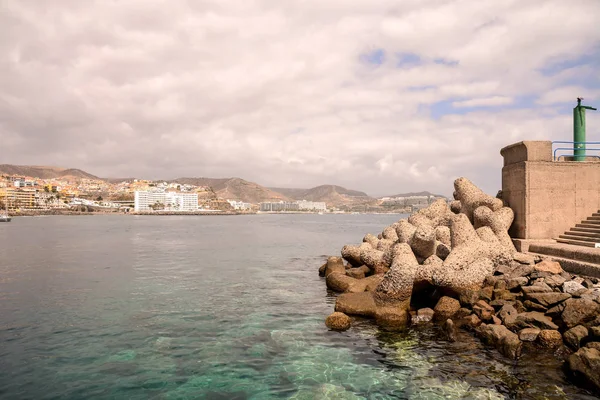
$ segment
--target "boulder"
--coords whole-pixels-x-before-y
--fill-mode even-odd
[[[374,301],[372,292],[362,292],[360,293],[344,293],[336,298],[335,311],[341,312],[350,315],[356,315],[368,317],[374,317],[375,315],[376,306]]]
[[[450,246],[440,242],[438,242],[436,248],[436,254],[440,259],[444,260],[447,258],[451,251]]]
[[[430,308],[422,308],[417,311],[417,316],[415,321],[413,322],[431,322],[434,316],[434,310]]]
[[[506,274],[508,279],[516,278],[521,277],[526,277],[530,275],[534,270],[535,267],[531,265],[525,265],[517,263],[516,263],[509,273]]]
[[[509,327],[515,324],[517,316],[518,316],[518,312],[513,306],[509,304],[505,304],[500,310],[498,314],[499,318],[502,320],[505,325]]]
[[[593,348],[585,347],[580,349],[575,353],[569,356],[568,361],[568,367],[571,372],[576,378],[581,379],[592,385],[596,391],[600,392],[600,350]]]
[[[351,325],[351,319],[346,314],[339,312],[334,312],[327,317],[325,323],[327,327],[333,330],[342,331],[347,330]]]
[[[528,283],[528,278],[526,277],[519,277],[515,278],[512,278],[507,280],[507,289],[510,290],[516,289],[520,287],[521,286],[526,286]]]
[[[537,327],[537,328],[549,330],[554,330],[559,329],[557,325],[553,323],[551,318],[547,317],[542,313],[534,311],[529,312],[519,313],[516,318],[514,325],[519,328]]]
[[[582,340],[588,336],[588,329],[582,325],[578,325],[568,330],[564,333],[564,341],[572,348],[576,350],[580,348]]]
[[[525,297],[530,300],[540,304],[545,307],[551,307],[572,297],[570,294],[557,292],[542,293],[538,293],[532,292],[534,293],[528,293]]]
[[[443,327],[443,329],[448,340],[452,342],[455,342],[457,336],[456,327],[452,319],[448,319],[444,322]]]
[[[441,321],[451,318],[456,314],[461,307],[459,301],[451,297],[443,296],[436,305],[434,309],[435,315],[435,319]]]
[[[531,255],[518,252],[513,253],[513,260],[514,260],[522,264],[530,265],[534,265],[535,263],[534,257]]]
[[[482,324],[478,329],[478,333],[483,342],[495,346],[500,352],[500,353],[512,359],[516,359],[520,356],[522,348],[522,343],[517,335],[509,330],[504,325]]]
[[[553,274],[560,274],[564,272],[562,268],[558,262],[549,260],[543,260],[542,262],[535,264],[535,267],[534,267],[536,271],[549,272]]]
[[[582,298],[572,298],[564,301],[565,307],[561,315],[561,319],[569,329],[578,325],[584,325],[588,322],[593,321],[596,317],[600,310],[600,304],[588,299]]]
[[[544,281],[546,284],[553,288],[560,287],[565,283],[566,279],[561,276],[562,275],[556,274],[554,274],[550,276],[545,278]]]
[[[562,291],[565,293],[571,294],[576,292],[580,290],[585,290],[586,288],[580,283],[572,280],[570,281],[565,281],[562,286]]]
[[[534,342],[538,337],[541,330],[537,328],[524,328],[526,329],[522,329],[519,333],[519,338],[521,341]]]
[[[562,337],[559,331],[557,330],[544,329],[540,331],[537,339],[539,344],[543,347],[550,348],[554,348],[558,347],[562,345]]]
[[[546,312],[548,308],[540,304],[534,302],[530,300],[527,300],[523,302],[524,307],[529,310],[531,311],[535,311]]]
[[[488,303],[483,300],[478,300],[473,307],[473,312],[483,321],[487,321],[491,320],[495,312],[494,308],[488,304]]]
[[[475,314],[471,314],[467,316],[462,318],[459,322],[459,326],[465,329],[474,329],[481,325],[482,321]]]
[[[521,288],[523,292],[527,295],[533,293],[546,293],[553,292],[552,288],[546,284],[542,282],[536,282],[536,283],[530,286],[524,286]]]

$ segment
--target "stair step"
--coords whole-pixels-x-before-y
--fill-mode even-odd
[[[572,240],[582,241],[594,243],[600,243],[600,241],[596,238],[592,237],[588,237],[575,235],[564,234],[559,236],[559,238],[563,239]]]
[[[592,216],[595,217],[600,217],[600,212],[596,213],[593,213]]]
[[[553,240],[555,240],[560,243],[575,245],[579,246],[590,247],[594,248],[595,247],[595,243],[577,240],[566,239],[558,238],[557,238]]]
[[[592,217],[588,217],[587,220],[588,221],[592,222],[592,221],[596,222],[594,221],[599,221],[600,223],[600,216],[590,216]]]
[[[600,224],[598,224],[588,221],[582,221],[582,223],[578,224],[576,224],[576,227],[593,228],[598,229],[600,228]]]
[[[596,233],[600,234],[600,227],[596,228],[584,227],[573,227],[575,228],[571,228],[570,231],[582,232],[591,233]]]
[[[566,235],[583,237],[594,238],[598,239],[598,242],[600,242],[600,231],[596,232],[590,232],[573,230],[578,228],[573,228],[569,231],[563,233]]]

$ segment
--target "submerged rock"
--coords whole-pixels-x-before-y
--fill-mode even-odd
[[[514,359],[518,358],[520,356],[522,348],[522,343],[517,335],[509,330],[504,325],[482,324],[478,330],[479,335],[484,343],[490,344],[496,347],[501,353],[507,357]]]
[[[568,357],[568,366],[570,370],[576,378],[582,379],[593,386],[598,391],[600,391],[600,351],[594,348],[585,347]]]
[[[334,330],[343,331],[349,329],[351,325],[351,319],[346,314],[339,312],[334,312],[327,317],[325,323],[327,327]]]

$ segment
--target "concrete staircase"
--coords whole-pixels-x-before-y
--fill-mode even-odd
[[[559,243],[595,248],[597,243],[600,247],[600,210],[580,223],[555,239]]]

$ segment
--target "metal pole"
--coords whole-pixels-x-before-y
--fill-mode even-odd
[[[574,161],[585,161],[586,153],[586,149],[585,145],[586,139],[586,130],[585,109],[593,110],[597,110],[595,108],[581,105],[582,98],[577,98],[577,106],[573,110],[573,114],[574,128],[573,132],[574,150]]]

